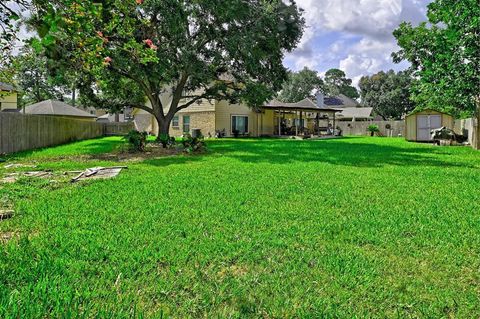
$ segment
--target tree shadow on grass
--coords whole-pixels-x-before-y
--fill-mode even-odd
[[[120,139],[106,138],[101,137],[101,138],[78,141],[60,145],[19,152],[7,155],[5,159],[10,160],[34,159],[39,158],[60,158],[76,156],[80,155],[84,156],[102,154],[111,152],[125,143],[125,142]]]
[[[363,139],[351,138],[324,140],[308,140],[304,141],[292,140],[281,140],[263,139],[243,141],[229,140],[216,141],[211,144],[211,148],[214,152],[239,161],[249,163],[289,164],[295,162],[314,162],[357,167],[382,167],[387,165],[400,166],[460,167],[467,168],[479,168],[467,160],[458,161],[459,157],[451,157],[440,149],[424,146],[418,146],[411,144],[401,144],[397,146],[392,142],[381,140],[377,143],[368,142]]]
[[[209,160],[209,154],[210,156],[212,152],[204,154],[188,155],[176,155],[154,158],[144,160],[140,163],[153,166],[164,167],[172,165],[177,165],[188,164],[196,162],[207,161]]]

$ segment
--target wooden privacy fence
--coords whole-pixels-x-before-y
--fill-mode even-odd
[[[477,127],[477,123],[476,119],[473,118],[457,120],[456,119],[454,128],[455,132],[460,134],[467,133],[468,135],[468,141],[472,146],[473,147],[477,149],[480,149],[480,142],[476,133],[478,132]]]
[[[94,121],[67,118],[51,116],[31,115],[27,115],[15,113],[0,113],[0,153],[12,153],[16,152],[63,144],[74,141],[94,138],[103,136],[107,134],[111,135],[124,133],[128,132],[128,128],[133,129],[134,127],[132,123],[123,123],[119,127],[118,123],[98,123]]]
[[[135,124],[132,122],[115,122],[111,123],[104,123],[104,135],[110,136],[113,135],[125,135],[130,131],[135,129]]]
[[[405,125],[405,121],[375,121],[353,122],[346,122],[340,121],[335,124],[342,130],[344,135],[364,136],[371,135],[367,128],[371,125],[378,125],[381,136],[394,137],[404,136]]]

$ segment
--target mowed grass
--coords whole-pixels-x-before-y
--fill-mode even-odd
[[[0,318],[167,318],[289,318],[479,318],[480,311],[480,153],[468,148],[442,148],[406,142],[400,139],[353,138],[313,141],[274,140],[221,140],[209,142],[209,153],[204,155],[168,157],[133,163],[115,179],[74,184],[23,179],[15,184],[0,186],[0,200],[15,205],[16,215],[12,219],[0,222],[0,234],[13,234],[13,238],[0,244]],[[105,138],[21,154],[8,162],[36,163],[42,168],[51,168],[57,171],[118,164],[79,157],[110,151],[122,143],[119,138]]]

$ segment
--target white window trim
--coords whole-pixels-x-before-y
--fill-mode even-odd
[[[232,126],[233,117],[246,117],[248,120],[247,131],[244,133],[242,134],[250,134],[249,129],[250,123],[250,119],[249,115],[239,114],[231,114],[230,123],[230,132],[233,136],[233,124]]]
[[[184,132],[185,133],[190,133],[191,127],[191,116],[188,114],[184,115],[182,115],[182,129]],[[188,124],[188,128],[189,128],[188,132],[185,132],[185,120],[184,122],[185,117],[188,117],[189,119]]]
[[[180,117],[177,115],[175,115],[173,119],[172,117],[172,128],[176,128],[176,129],[180,128]],[[174,124],[174,118],[177,117],[177,125]]]

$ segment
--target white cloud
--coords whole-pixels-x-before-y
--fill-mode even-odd
[[[385,37],[391,36],[392,30],[398,26],[400,22],[407,20],[417,22],[423,19],[426,0],[418,1],[420,0],[298,0],[298,5],[305,10],[305,16],[308,27],[302,45],[312,39],[312,33],[334,31],[347,32],[362,35],[368,35],[374,37]]]
[[[297,0],[298,5],[305,10],[304,16],[307,24],[307,28],[298,50],[288,56],[287,63],[296,69],[300,69],[306,66],[315,68],[319,71],[326,71],[318,68],[327,68],[338,67],[344,70],[348,76],[358,81],[361,76],[392,68],[391,53],[399,49],[391,32],[402,22],[407,21],[417,23],[425,19],[426,6],[430,0]],[[323,39],[329,39],[332,44],[325,47],[317,44]]]
[[[370,38],[364,38],[350,48],[348,56],[340,61],[339,64],[340,69],[344,70],[348,76],[354,79],[354,84],[357,84],[361,76],[392,68],[391,53],[399,49],[395,43],[387,42]]]

